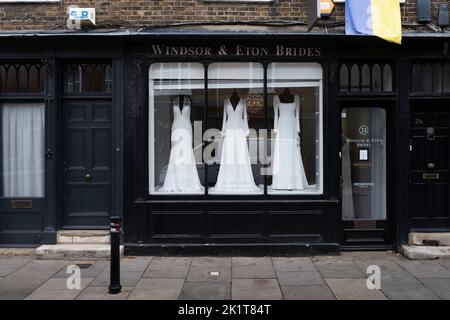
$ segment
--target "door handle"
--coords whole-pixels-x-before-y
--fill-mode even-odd
[[[86,180],[91,180],[92,179],[92,175],[90,174],[86,174],[85,177]]]

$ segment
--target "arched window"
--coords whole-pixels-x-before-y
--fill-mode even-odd
[[[364,64],[361,70],[361,91],[364,92],[368,92],[371,90],[370,81],[371,76],[370,73],[370,69],[368,65],[366,64]]]
[[[359,67],[355,64],[354,64],[351,69],[351,91],[354,92],[360,91],[360,80]]]
[[[7,68],[7,77],[6,81],[7,87],[7,93],[17,93],[18,91],[18,81],[17,70],[15,66],[13,65],[8,65]]]
[[[39,81],[40,75],[40,71],[37,65],[30,65],[28,71],[29,86],[28,90],[32,92],[40,92],[39,85],[40,79]]]
[[[18,77],[18,92],[27,92],[29,84],[28,73],[27,67],[25,65],[22,65],[18,66],[17,79]]]
[[[7,73],[6,69],[4,65],[0,65],[0,93],[5,92],[6,92],[6,83]]]
[[[82,63],[78,64],[69,64],[64,67],[65,91],[66,94],[76,94],[111,93],[112,91],[112,69],[110,64],[91,64]]]
[[[379,64],[375,64],[373,67],[372,76],[372,88],[373,92],[381,92],[382,90],[382,73]]]
[[[383,69],[383,92],[392,92],[393,90],[393,75],[391,67],[389,64],[386,64]]]
[[[349,73],[347,65],[343,64],[342,63],[340,70],[340,91],[342,91],[347,92],[349,88]]]
[[[432,83],[433,79],[432,72],[432,68],[431,63],[425,63],[422,68],[422,88],[423,92],[432,92]]]
[[[45,67],[41,64],[25,63],[27,64],[19,63],[5,63],[0,65],[0,94],[41,93],[44,91],[45,79]]]
[[[412,91],[415,92],[422,92],[422,65],[419,63],[415,63],[413,66],[413,87]]]

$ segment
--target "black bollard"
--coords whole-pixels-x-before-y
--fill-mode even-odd
[[[116,216],[109,219],[111,220],[110,227],[110,241],[111,245],[110,262],[110,277],[109,294],[116,294],[121,292],[120,275],[120,244],[121,222],[121,218]]]

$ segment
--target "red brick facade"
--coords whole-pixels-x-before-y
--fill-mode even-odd
[[[307,0],[276,0],[271,3],[240,3],[210,2],[202,0],[120,0],[98,1],[75,0],[71,1],[64,0],[56,3],[32,3],[0,4],[0,30],[32,30],[65,29],[68,5],[75,5],[81,7],[96,7],[97,28],[108,28],[165,25],[184,23],[199,23],[203,22],[224,23],[242,23],[291,22],[302,23],[306,21],[307,9]],[[416,27],[416,0],[407,0],[402,6],[403,25],[408,29]],[[344,18],[344,6],[336,3],[336,8],[329,21],[334,22],[342,22]],[[436,23],[439,3],[446,3],[448,0],[433,0],[433,22]]]

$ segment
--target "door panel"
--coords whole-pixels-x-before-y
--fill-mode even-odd
[[[442,108],[430,107],[425,108],[416,108],[412,110],[411,137],[411,172],[410,176],[411,212],[411,221],[412,227],[426,228],[433,227],[450,227],[450,220],[449,201],[450,195],[449,172],[449,136],[450,112]]]
[[[342,241],[344,245],[384,245],[389,243],[389,222],[387,212],[387,142],[387,114],[385,109],[380,107],[369,107],[349,107],[342,109],[341,118],[341,175],[343,234]]]
[[[63,227],[68,229],[75,228],[104,228],[108,226],[112,200],[112,159],[111,116],[111,100],[89,100],[79,99],[66,101],[63,106],[64,122],[64,150],[63,154],[64,186],[64,206]]]

